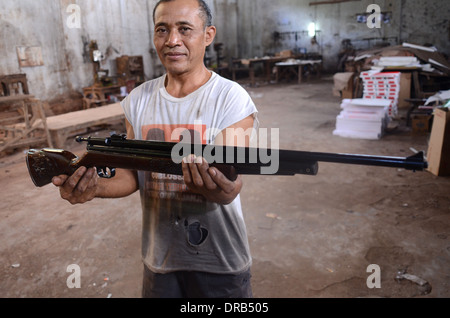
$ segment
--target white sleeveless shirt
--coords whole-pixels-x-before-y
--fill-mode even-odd
[[[165,273],[182,270],[189,271],[202,271],[214,273],[237,273],[247,270],[251,264],[251,258],[239,194],[230,205],[221,205],[206,201],[203,196],[189,192],[181,176],[139,171],[138,175],[143,213],[142,238],[142,255],[144,263],[155,273]],[[213,73],[210,80],[196,91],[183,98],[175,98],[167,92],[164,85],[166,76],[149,81],[136,88],[121,103],[127,119],[133,127],[136,139],[178,142],[182,131],[187,129],[205,144],[212,143],[219,132],[251,115],[254,115],[254,128],[258,126],[257,110],[248,93],[238,84]]]

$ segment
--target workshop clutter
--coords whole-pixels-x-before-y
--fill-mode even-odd
[[[407,99],[423,99],[440,90],[448,89],[448,85],[450,76],[450,64],[445,55],[439,52],[433,47],[428,47],[406,43],[401,45],[391,46],[371,49],[358,52],[354,51],[352,56],[348,56],[341,74],[354,73],[356,79],[362,75],[360,74],[368,71],[379,72],[400,72],[400,88],[398,100],[398,108],[408,108],[410,105]],[[363,94],[363,87],[362,83],[356,81],[352,84],[340,89],[342,98],[361,98]],[[335,81],[336,91],[340,88]]]
[[[351,56],[346,57],[344,68],[333,76],[334,81],[333,94],[342,98],[342,111],[337,117],[334,135],[345,137],[371,139],[378,139],[382,137],[388,123],[392,128],[397,124],[391,122],[401,120],[406,112],[406,125],[412,127],[412,134],[427,133],[431,126],[431,119],[430,108],[418,104],[434,93],[448,88],[450,81],[450,64],[444,55],[438,52],[436,48],[423,46],[407,43],[400,45],[376,48],[358,52],[354,51]],[[361,99],[365,101],[365,105],[361,105]]]
[[[403,70],[407,71],[418,70],[423,72],[432,73],[435,75],[446,76],[450,76],[450,64],[444,54],[440,53],[434,47],[427,47],[406,43],[401,44],[403,45],[392,46],[367,50],[358,52],[355,56],[348,59],[345,64],[346,71],[352,70],[358,72],[368,70],[388,71],[391,69]]]
[[[102,70],[105,72],[99,72],[99,61],[94,59],[93,60],[95,68],[94,71],[94,85],[83,88],[83,109],[88,109],[92,107],[98,107],[119,102],[135,88],[145,82],[144,66],[143,57],[141,56],[133,56],[124,55],[116,58],[116,76],[108,76],[109,70]],[[95,50],[96,55],[103,54],[99,51]],[[107,75],[101,75],[105,73]]]
[[[336,119],[336,128],[333,132],[333,135],[347,138],[370,139],[374,140],[379,139],[383,136],[386,127],[389,122],[388,110],[392,102],[388,99],[376,99],[362,98],[360,99],[343,99],[341,105],[342,110]]]
[[[388,72],[368,71],[364,71],[366,72],[361,72],[360,76],[363,82],[363,98],[368,99],[384,99],[389,101],[387,113],[390,118],[396,117],[398,113],[398,102],[400,90],[400,72]]]
[[[8,75],[0,75],[0,157],[8,152],[20,147],[27,147],[38,144],[47,143],[50,147],[52,145],[46,122],[46,118],[44,110],[44,103],[39,99],[29,94],[28,82],[26,74],[12,74]]]

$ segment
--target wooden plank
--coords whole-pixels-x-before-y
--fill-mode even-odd
[[[80,128],[84,128],[101,124],[106,124],[110,121],[114,121],[126,118],[125,117],[120,103],[117,103],[109,105],[79,111],[53,116],[47,118],[48,130],[57,130],[69,128],[75,130]]]
[[[0,103],[9,103],[22,101],[34,98],[34,96],[32,95],[14,95],[10,96],[0,96]]]

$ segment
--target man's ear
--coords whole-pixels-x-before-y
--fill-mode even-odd
[[[206,46],[209,46],[214,40],[216,33],[216,28],[214,26],[210,26],[206,28],[206,33],[205,38],[206,42]]]

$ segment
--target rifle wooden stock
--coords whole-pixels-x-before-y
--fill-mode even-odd
[[[329,162],[404,168],[410,170],[423,170],[428,166],[421,152],[407,158],[345,154],[323,153],[286,150],[249,148],[161,142],[128,140],[123,136],[114,135],[108,138],[85,138],[77,137],[77,142],[87,142],[87,152],[80,158],[65,150],[53,149],[29,150],[26,156],[26,161],[30,176],[36,186],[41,187],[50,183],[53,177],[64,174],[71,175],[81,166],[90,167],[96,167],[101,177],[110,178],[115,175],[115,168],[156,172],[177,175],[182,175],[181,163],[175,163],[172,159],[172,151],[175,146],[187,147],[193,155],[202,156],[206,150],[219,161],[209,162],[210,166],[217,167],[228,179],[235,181],[238,174],[257,175],[262,174],[262,168],[271,166],[272,162],[262,162],[258,156],[262,151],[269,157],[275,156],[278,161],[277,171],[269,174],[280,175],[292,175],[299,174],[316,175],[318,171],[318,161]]]
[[[181,164],[175,164],[171,159],[167,158],[156,157],[137,155],[129,155],[121,153],[94,151],[89,151],[79,158],[70,152],[64,150],[54,149],[49,149],[33,150],[27,152],[27,166],[32,180],[36,186],[41,187],[50,183],[54,176],[63,175],[72,175],[78,168],[83,166],[88,168],[92,167],[96,167],[98,172],[101,177],[108,178],[114,177],[116,168],[135,170],[148,171],[178,175],[183,175]],[[210,164],[222,172],[231,180],[236,180],[237,175],[233,166],[221,164]]]

